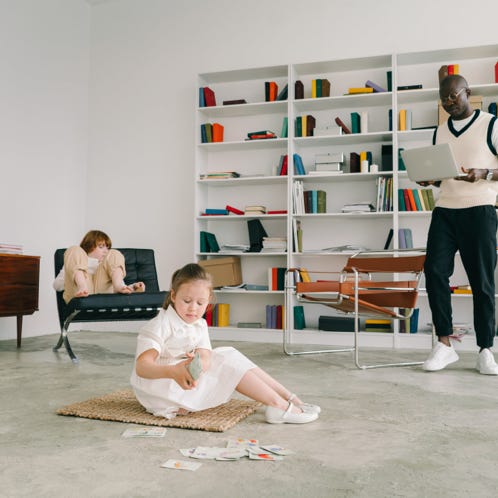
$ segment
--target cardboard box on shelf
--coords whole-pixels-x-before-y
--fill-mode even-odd
[[[449,115],[444,109],[442,106],[441,102],[439,100],[438,107],[438,125],[440,125],[445,122],[446,122],[449,116]],[[469,101],[473,109],[478,109],[482,110],[482,96],[475,96],[471,95],[469,98]]]
[[[223,257],[199,261],[199,264],[212,276],[213,282],[213,287],[217,288],[219,287],[240,285],[242,281],[241,263],[239,257]]]

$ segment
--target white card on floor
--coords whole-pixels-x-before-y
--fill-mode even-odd
[[[264,445],[260,446],[265,450],[278,455],[282,455],[282,456],[294,454],[295,452],[276,444],[271,444],[273,445]]]
[[[122,437],[128,438],[141,437],[164,437],[166,433],[167,429],[160,427],[139,427],[135,428],[128,428],[122,433]]]
[[[238,438],[234,439],[229,439],[227,443],[227,448],[235,448],[242,447],[247,448],[251,447],[258,446],[259,443],[257,439],[249,439]]]
[[[281,456],[274,454],[264,453],[258,454],[250,452],[249,453],[249,459],[254,460],[255,460],[278,461],[283,460],[283,456]]]
[[[169,468],[179,470],[185,470],[194,471],[198,469],[202,464],[197,462],[193,462],[178,460],[171,459],[160,465],[164,468]]]

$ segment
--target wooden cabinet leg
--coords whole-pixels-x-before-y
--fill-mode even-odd
[[[22,328],[23,316],[21,315],[17,315],[17,348],[21,348]]]

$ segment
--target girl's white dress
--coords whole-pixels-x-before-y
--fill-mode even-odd
[[[184,390],[172,379],[147,379],[138,376],[134,367],[131,377],[131,384],[138,401],[152,414],[169,418],[175,417],[179,407],[191,411],[197,411],[214,407],[227,402],[245,373],[257,366],[241,353],[232,347],[221,347],[212,349],[205,320],[201,318],[192,324],[188,324],[181,319],[171,305],[166,310],[162,309],[157,316],[145,325],[139,332],[135,360],[145,351],[154,349],[160,353],[156,363],[166,365],[175,364],[185,359],[185,353],[200,348],[212,350],[210,369],[202,373],[194,389]]]

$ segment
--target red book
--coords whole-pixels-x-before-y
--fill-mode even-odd
[[[447,66],[448,68],[448,75],[453,75],[454,73],[454,66],[455,65],[451,64]]]
[[[206,107],[211,106],[216,106],[216,102],[215,95],[214,91],[212,90],[208,87],[204,87],[203,92],[204,90],[204,95],[205,103]]]
[[[405,201],[405,210],[408,211],[412,211],[413,209],[412,210],[410,199],[408,193],[408,189],[403,189],[403,193]]]
[[[344,133],[347,134],[351,134],[351,130],[344,124],[344,122],[338,117],[335,118],[335,123],[340,127],[341,127]]]
[[[270,210],[266,212],[268,215],[275,214],[287,214],[287,210]]]
[[[204,317],[206,321],[208,326],[212,326],[213,324],[213,305],[211,304],[207,307]]]
[[[228,211],[237,215],[244,215],[244,213],[243,211],[236,208],[232,206],[228,205],[226,205],[225,209]]]
[[[282,176],[284,176],[288,174],[288,157],[287,153],[284,157],[282,167],[280,174]]]
[[[282,329],[283,327],[283,310],[282,305],[277,305],[276,312],[276,328],[278,329]]]

